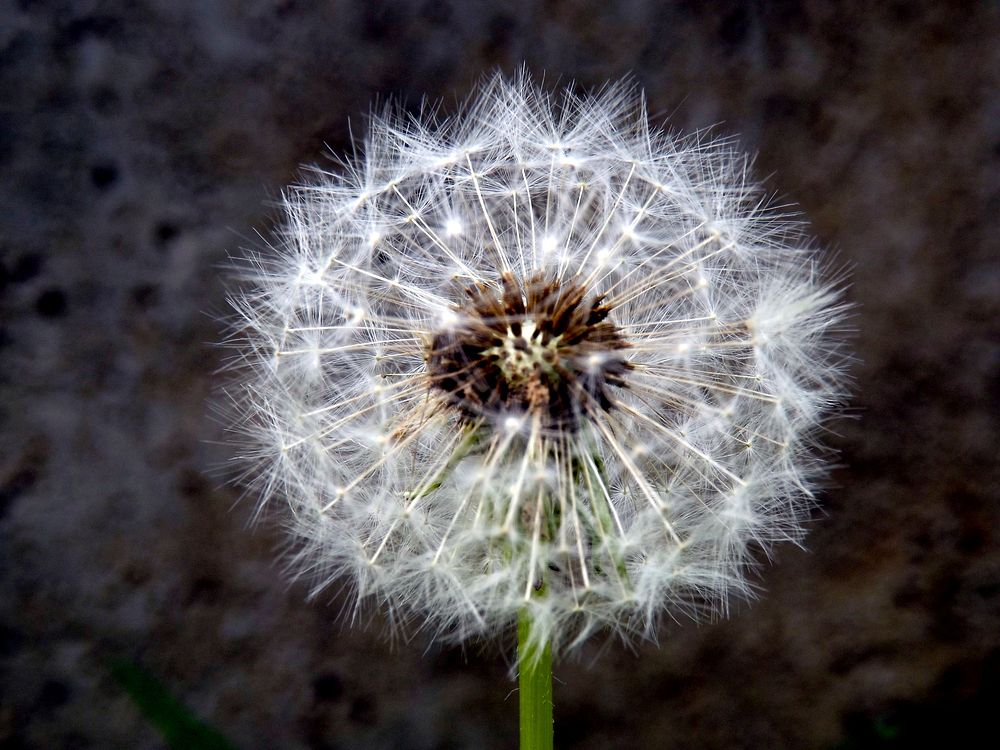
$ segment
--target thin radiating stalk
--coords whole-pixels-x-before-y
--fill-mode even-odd
[[[520,716],[520,750],[552,750],[553,744],[552,654],[551,643],[547,642],[541,646],[531,642],[531,635],[534,625],[527,610],[521,610],[518,621],[519,706]]]

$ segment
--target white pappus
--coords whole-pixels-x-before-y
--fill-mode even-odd
[[[458,114],[448,119],[390,113],[373,119],[358,155],[286,192],[283,230],[274,252],[243,264],[247,284],[233,299],[238,372],[230,392],[239,410],[246,483],[262,503],[287,502],[295,568],[320,590],[346,584],[358,603],[375,602],[399,622],[414,622],[452,641],[503,631],[527,608],[537,636],[564,652],[604,627],[627,636],[653,636],[662,617],[723,614],[730,594],[747,595],[751,550],[800,537],[824,463],[814,440],[823,418],[842,400],[845,356],[837,332],[846,311],[836,281],[825,280],[814,249],[797,222],[769,205],[747,174],[748,160],[727,140],[669,134],[649,126],[642,97],[630,83],[611,85],[594,94],[549,93],[524,76],[490,78]]]

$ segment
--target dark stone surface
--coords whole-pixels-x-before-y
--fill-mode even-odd
[[[533,72],[590,86],[631,71],[673,127],[739,134],[771,186],[798,202],[820,241],[853,268],[851,298],[858,303],[855,415],[830,436],[842,459],[804,551],[782,547],[760,577],[765,596],[722,623],[670,627],[658,646],[595,648],[558,669],[556,718],[561,746],[583,748],[788,748],[961,746],[962,735],[989,724],[1000,696],[1000,516],[997,472],[1000,116],[997,8],[988,2],[802,3],[486,2],[306,3],[294,0],[67,2],[0,5],[0,393],[0,747],[162,747],[162,742],[110,675],[110,663],[122,657],[141,665],[241,748],[502,748],[516,743],[516,703],[500,649],[445,650],[384,637],[377,616],[367,630],[338,622],[339,600],[306,601],[306,590],[287,584],[275,559],[281,533],[245,527],[253,509],[211,471],[230,455],[205,407],[222,357],[216,314],[225,309],[220,264],[270,226],[270,202],[305,162],[329,163],[325,148],[342,151],[373,100],[391,95],[417,107],[422,95],[454,101],[484,72],[526,60]]]

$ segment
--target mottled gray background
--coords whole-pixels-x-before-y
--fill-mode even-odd
[[[673,126],[740,134],[772,188],[800,203],[820,240],[854,268],[850,297],[859,304],[854,415],[833,439],[844,462],[823,502],[806,552],[785,546],[760,578],[766,596],[717,625],[680,625],[634,653],[615,645],[558,668],[556,719],[561,748],[821,748],[983,746],[960,738],[992,723],[1000,697],[1000,516],[997,497],[998,205],[1000,26],[995,2],[691,3],[548,1],[306,2],[302,0],[21,2],[0,4],[0,418],[0,748],[158,748],[163,741],[111,675],[109,665],[122,658],[143,667],[240,748],[511,748],[516,743],[516,695],[498,652],[442,650],[339,624],[337,602],[305,603],[306,590],[287,584],[274,560],[280,533],[245,527],[252,509],[210,472],[230,455],[205,408],[220,360],[221,262],[270,226],[272,200],[303,163],[326,161],[325,148],[342,151],[374,97],[463,97],[482,72],[526,61],[533,71],[592,85],[631,71]]]

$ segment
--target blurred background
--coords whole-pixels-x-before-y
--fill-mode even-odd
[[[673,128],[739,135],[770,190],[799,204],[819,241],[854,269],[849,298],[858,304],[853,418],[835,424],[840,461],[804,550],[783,546],[760,576],[761,600],[737,605],[728,622],[667,627],[659,645],[597,647],[556,670],[557,745],[566,748],[827,748],[989,746],[968,739],[993,725],[1000,702],[1000,511],[997,451],[1000,266],[997,256],[1000,174],[1000,13],[995,2],[664,2],[581,0],[350,2],[172,0],[21,2],[0,6],[0,748],[243,748],[510,748],[516,745],[516,686],[499,649],[447,649],[387,638],[377,618],[365,630],[340,621],[338,600],[306,601],[307,589],[287,582],[277,561],[281,531],[247,525],[253,508],[213,470],[232,455],[205,405],[218,381],[226,254],[262,245],[276,215],[272,201],[305,163],[332,166],[329,153],[347,150],[373,100],[392,96],[417,109],[423,95],[452,107],[483,73],[526,63],[535,74],[588,87],[630,73],[647,91],[651,111]]]

